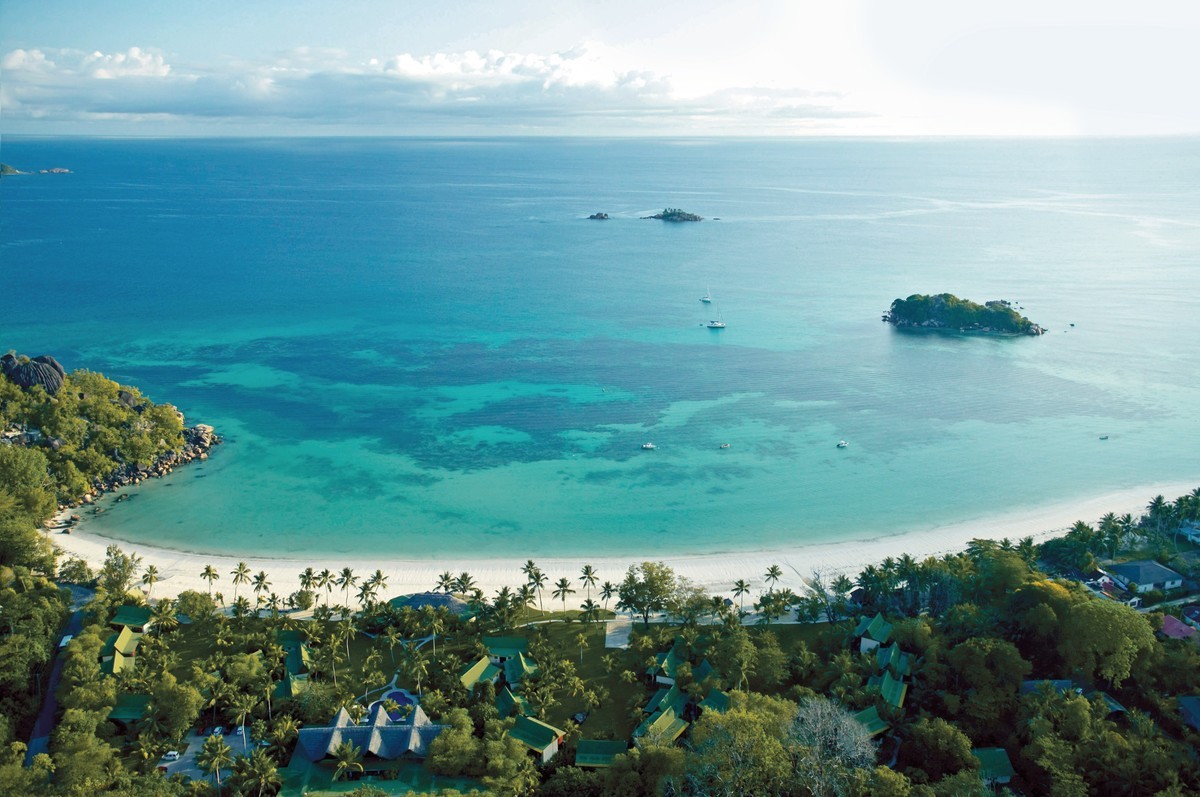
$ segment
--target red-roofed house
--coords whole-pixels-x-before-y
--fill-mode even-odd
[[[1162,632],[1164,636],[1174,639],[1191,639],[1197,634],[1197,630],[1172,615],[1163,615],[1163,621]]]

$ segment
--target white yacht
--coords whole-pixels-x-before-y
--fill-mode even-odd
[[[642,444],[641,448],[644,450],[656,450],[656,445],[651,442],[647,442]]]

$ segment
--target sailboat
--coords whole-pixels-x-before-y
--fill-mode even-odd
[[[709,329],[723,329],[727,326],[723,321],[719,308],[718,310],[717,319],[709,321],[706,325]]]
[[[711,292],[706,286],[706,292],[704,296],[700,297],[699,301],[703,303],[708,304],[712,302]]]

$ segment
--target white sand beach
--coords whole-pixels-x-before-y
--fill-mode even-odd
[[[712,594],[729,595],[735,580],[745,579],[760,591],[767,589],[762,575],[775,563],[785,571],[777,586],[804,592],[803,580],[817,571],[828,577],[842,572],[853,578],[864,566],[907,554],[918,559],[961,551],[972,538],[1017,540],[1031,535],[1037,542],[1064,533],[1078,519],[1094,524],[1105,513],[1141,515],[1151,497],[1161,494],[1170,499],[1191,491],[1197,482],[1132,488],[1043,507],[1019,508],[999,517],[981,519],[872,539],[809,545],[801,544],[785,549],[655,557],[622,557],[577,559],[541,558],[532,550],[530,556],[552,582],[566,575],[578,591],[567,599],[567,607],[577,608],[586,596],[578,577],[583,564],[591,564],[598,572],[598,582],[619,583],[630,564],[650,558],[663,562]],[[45,532],[60,549],[98,569],[103,563],[107,546],[116,542],[125,552],[141,556],[143,566],[154,564],[161,575],[154,587],[154,597],[174,596],[188,589],[206,593],[210,585],[199,576],[206,565],[213,565],[222,575],[213,587],[231,601],[233,590],[230,573],[241,560],[254,572],[267,571],[272,591],[283,597],[299,589],[299,574],[307,567],[337,571],[349,566],[360,579],[379,568],[388,579],[382,598],[434,589],[440,572],[469,573],[490,598],[503,586],[516,587],[526,582],[521,569],[526,560],[448,558],[436,561],[417,561],[324,557],[308,560],[297,558],[248,558],[181,552],[155,546],[116,541],[78,529],[68,535],[56,529]],[[549,587],[544,598],[548,608],[562,604],[551,600]],[[240,592],[250,593],[245,584]]]

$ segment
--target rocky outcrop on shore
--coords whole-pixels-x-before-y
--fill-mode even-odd
[[[19,357],[10,352],[0,357],[0,371],[16,385],[26,390],[35,385],[40,385],[52,396],[62,387],[65,370],[53,356],[43,355],[33,358]]]
[[[91,504],[104,493],[139,484],[148,479],[165,477],[177,468],[192,462],[207,460],[210,451],[213,447],[222,443],[222,438],[216,434],[213,427],[205,424],[198,424],[183,430],[184,444],[181,449],[165,453],[148,466],[129,463],[105,479],[94,482],[91,490],[78,501],[61,505],[60,509],[72,508],[84,504]]]
[[[597,212],[588,216],[588,220],[609,220],[609,214],[606,212]]]

